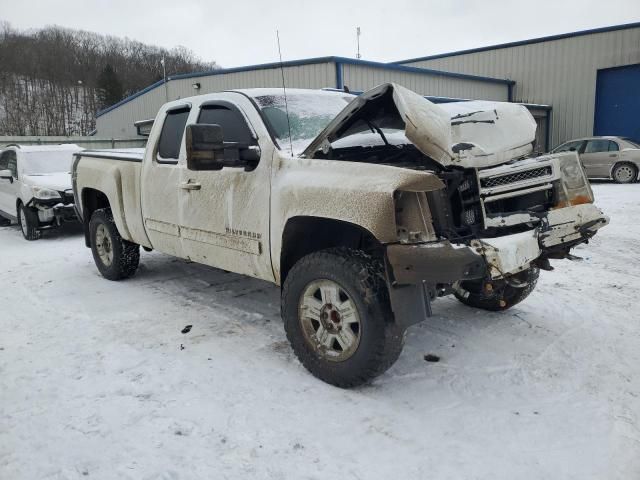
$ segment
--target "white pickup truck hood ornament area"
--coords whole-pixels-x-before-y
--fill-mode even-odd
[[[335,140],[340,139],[357,120],[359,116],[382,113],[388,121],[390,102],[404,125],[406,139],[418,148],[421,152],[445,167],[457,165],[469,168],[481,168],[498,165],[526,155],[532,151],[536,128],[535,120],[525,107],[514,103],[486,101],[463,101],[436,105],[413,91],[392,82],[375,87],[356,98],[337,115],[303,153],[303,157],[312,158],[318,150],[327,150]],[[385,129],[385,125],[380,125],[381,130]]]

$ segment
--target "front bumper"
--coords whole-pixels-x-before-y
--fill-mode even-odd
[[[533,262],[541,258],[564,258],[573,246],[588,241],[598,230],[610,221],[594,204],[584,204],[550,211],[540,218],[538,226],[527,231],[498,237],[474,239],[467,245],[455,245],[447,241],[423,244],[395,244],[386,246],[386,268],[391,302],[396,320],[407,326],[420,321],[431,314],[430,303],[435,296],[438,285],[450,285],[459,281],[483,279],[503,279],[529,268]]]
[[[50,228],[58,226],[65,222],[73,222],[78,220],[78,219],[74,204],[66,204],[43,201],[34,201],[29,204],[34,207],[37,211],[40,228]]]

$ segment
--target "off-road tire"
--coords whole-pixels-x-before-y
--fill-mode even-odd
[[[110,209],[99,209],[94,211],[89,224],[89,228],[91,248],[94,260],[97,267],[100,272],[105,278],[115,281],[125,279],[131,277],[136,272],[140,258],[139,245],[123,239],[119,233],[116,226]],[[101,259],[96,242],[96,236],[99,226],[103,226],[106,233],[110,238],[109,240],[112,251],[112,260],[110,264],[107,264]]]
[[[17,216],[18,224],[25,239],[29,241],[33,241],[39,239],[42,233],[38,230],[39,222],[37,211],[33,208],[27,207],[21,203],[18,206]]]
[[[622,184],[626,184],[633,183],[637,180],[638,176],[638,168],[633,163],[625,162],[617,163],[612,170],[612,179],[617,183]],[[628,179],[622,180],[619,179],[617,173],[621,169],[629,169],[631,173]]]
[[[528,297],[535,288],[539,275],[539,269],[536,267],[530,267],[529,269],[518,274],[514,277],[514,282],[526,283],[526,286],[519,288],[509,284],[505,283],[494,288],[491,292],[483,291],[484,281],[468,281],[462,282],[459,286],[454,289],[454,294],[457,299],[465,305],[490,311],[499,311],[506,310],[521,302]]]
[[[397,359],[402,351],[404,340],[404,330],[396,325],[390,305],[387,287],[384,278],[382,262],[360,251],[346,248],[332,248],[307,255],[297,262],[289,272],[284,283],[281,300],[281,310],[287,337],[298,359],[314,376],[330,384],[343,388],[355,387],[366,383],[387,370]],[[330,361],[317,352],[305,337],[299,312],[301,297],[308,285],[317,280],[328,280],[337,284],[346,292],[355,305],[360,319],[361,328],[359,342],[355,351],[350,357],[342,361]]]

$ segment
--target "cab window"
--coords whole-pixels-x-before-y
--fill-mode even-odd
[[[185,107],[167,112],[158,143],[158,163],[177,164],[181,145],[190,109]]]
[[[234,109],[229,108],[223,105],[203,105],[198,118],[197,123],[202,124],[216,124],[222,126],[223,138],[224,142],[236,142],[251,145],[256,143],[254,136],[241,113]]]

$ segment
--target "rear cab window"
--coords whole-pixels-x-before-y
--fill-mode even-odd
[[[168,111],[165,118],[158,143],[157,162],[165,164],[177,164],[186,125],[190,111],[190,107],[185,106]]]

